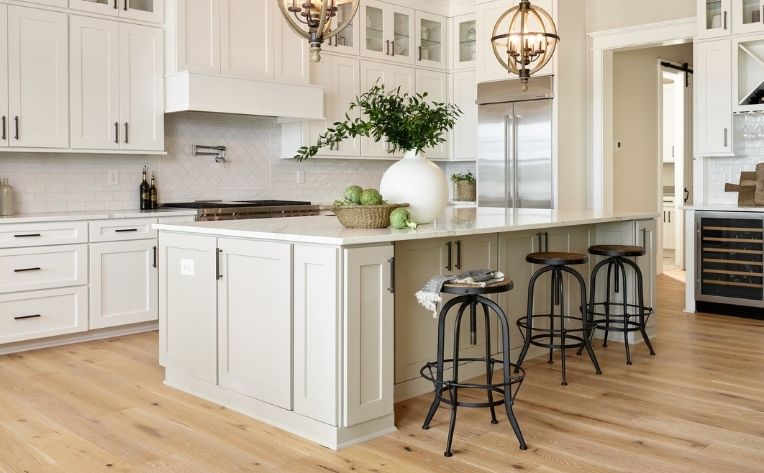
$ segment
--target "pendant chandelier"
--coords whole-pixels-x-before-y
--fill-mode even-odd
[[[532,5],[529,0],[521,0],[518,5],[510,9],[500,16],[494,28],[491,39],[494,53],[497,59],[506,70],[520,77],[523,89],[527,90],[529,77],[542,69],[552,58],[560,38],[557,33],[557,28],[551,16],[542,8]]]
[[[299,35],[307,39],[310,46],[310,61],[315,62],[320,62],[321,44],[343,31],[352,21],[358,9],[360,0],[277,0],[283,15],[293,30]],[[340,6],[346,6],[349,5],[350,12],[339,25],[335,25],[337,14]]]

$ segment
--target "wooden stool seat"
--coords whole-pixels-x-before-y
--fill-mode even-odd
[[[442,293],[465,295],[480,295],[501,293],[511,291],[514,285],[512,280],[505,278],[505,280],[486,285],[484,288],[477,285],[452,283],[446,283],[441,290]]]
[[[560,266],[584,264],[588,261],[588,256],[583,254],[562,252],[537,252],[526,255],[526,261],[530,263],[551,266]]]
[[[589,248],[588,250],[590,254],[594,255],[610,257],[635,257],[644,256],[646,253],[646,249],[640,246],[618,245],[596,245]]]

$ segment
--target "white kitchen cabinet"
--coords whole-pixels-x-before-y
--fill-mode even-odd
[[[644,302],[647,307],[656,308],[655,278],[658,272],[657,263],[657,228],[655,219],[637,221],[635,226],[636,231],[635,244],[646,249],[646,255],[637,258],[637,265],[639,266],[643,276],[644,292]],[[652,327],[656,322],[654,317],[649,323]],[[636,292],[636,280],[632,285]]]
[[[663,240],[663,249],[675,250],[676,246],[676,209],[672,203],[664,203],[662,212],[663,222],[662,226]]]
[[[441,69],[445,69],[448,61],[448,39],[446,18],[438,15],[417,11],[416,14],[416,40],[417,48],[416,65],[426,67]]]
[[[734,156],[733,145],[732,82],[729,77],[732,70],[732,44],[730,38],[712,41],[695,43],[695,52],[694,67],[697,72],[694,77],[695,103],[695,118],[696,138],[695,153],[699,156]]]
[[[400,94],[411,94],[415,92],[416,86],[415,82],[416,76],[414,68],[379,62],[360,60],[360,74],[361,92],[367,91],[377,84],[383,84],[388,91],[400,88]],[[379,141],[363,137],[361,141],[361,157],[385,157],[402,155],[401,151],[394,154],[390,153],[389,143],[383,138]]]
[[[119,28],[120,111],[122,127],[120,148],[126,150],[164,150],[164,98],[163,29],[132,24],[120,23]]]
[[[273,46],[274,66],[275,82],[285,83],[310,84],[310,51],[304,38],[294,33],[281,13],[280,7],[273,7],[273,15],[274,33]]]
[[[167,44],[166,59],[168,73],[187,71],[192,73],[213,74],[220,74],[221,70],[220,54],[221,48],[221,33],[220,0],[171,0],[168,4],[168,21],[166,27]]]
[[[164,12],[164,0],[69,0],[69,8],[77,10],[123,18],[154,23],[162,23]]]
[[[433,314],[418,304],[414,295],[433,276],[458,273],[475,269],[492,269],[497,267],[496,234],[488,234],[450,239],[440,238],[396,243],[395,253],[396,257],[395,273],[396,289],[395,307],[396,359],[395,382],[400,383],[418,378],[421,367],[426,363],[436,359],[438,321]],[[477,357],[485,355],[485,336],[482,312],[479,308],[477,328],[477,345],[471,345],[469,338],[469,317],[463,319],[460,341],[460,354],[464,357]],[[457,307],[449,317],[445,350],[447,357],[451,358],[452,346],[452,322]],[[492,344],[496,347],[496,331],[494,326]],[[451,298],[444,295],[444,304]],[[420,334],[430,334],[426,338]]]
[[[161,235],[159,243],[159,265],[166,276],[161,279],[159,305],[160,343],[160,364],[169,370],[174,370],[212,384],[218,383],[217,333],[218,328],[217,313],[217,237],[205,237],[166,233]],[[194,294],[204,294],[204,297],[188,297]]]
[[[50,6],[61,8],[67,8],[67,0],[22,0],[28,3],[33,3],[41,5]]]
[[[287,243],[276,243],[246,240],[219,239],[218,246],[220,253],[220,279],[218,283],[218,316],[219,382],[220,386],[259,400],[287,409],[292,409],[291,389],[292,385],[292,352],[291,275],[291,246]],[[280,281],[275,292],[272,281]]]
[[[103,328],[157,320],[158,316],[158,254],[157,241],[153,239],[143,240],[91,243],[90,248],[90,329]]]
[[[444,103],[448,101],[448,75],[444,72],[419,69],[416,72],[416,83],[417,93],[423,94],[427,93],[426,99],[430,102],[439,102]],[[424,153],[428,159],[448,159],[448,147],[447,143],[442,143],[432,148],[428,149]]]
[[[492,2],[481,4],[477,6],[477,18],[476,22],[478,34],[477,33],[476,50],[477,80],[480,82],[517,78],[515,74],[510,74],[507,70],[503,68],[495,56],[491,41],[491,37],[496,23],[500,16],[510,8],[517,4],[517,0],[508,1],[504,0],[498,0]]]
[[[274,54],[283,54],[282,51],[274,50],[273,41],[274,10],[276,3],[271,0],[220,0],[221,32],[221,67],[223,76],[242,77],[257,79],[274,79]]]
[[[359,18],[364,7],[359,7],[358,11],[350,23],[341,33],[325,42],[322,46],[322,51],[354,55],[358,55],[360,50],[359,46],[360,42],[360,30],[359,26],[360,22]],[[352,14],[352,10],[353,0],[339,0],[334,3],[337,8],[337,14],[334,21],[336,25],[340,25],[345,22],[348,16]],[[305,47],[304,40],[302,40],[303,47]]]
[[[392,274],[394,250],[392,245],[344,249],[344,335],[344,385],[345,427],[393,414],[394,394],[394,291]]]
[[[30,291],[0,295],[0,344],[64,335],[86,331],[88,327],[87,315],[88,311],[87,287],[73,287],[36,291]]]
[[[450,141],[451,149],[450,157],[455,160],[463,160],[476,159],[478,144],[477,138],[478,128],[477,84],[475,71],[469,71],[454,72],[450,77],[452,82],[450,89],[451,93],[451,102],[458,106],[462,112],[452,132]]]
[[[468,14],[452,18],[451,53],[452,68],[454,71],[465,70],[474,70],[476,66],[477,50],[477,18],[476,14]]]
[[[67,14],[31,8],[8,6],[8,69],[10,146],[37,148],[68,148],[69,122],[68,52]]]
[[[341,367],[340,344],[342,328],[338,316],[340,291],[339,284],[339,250],[335,248],[295,245],[293,249],[293,287],[294,293],[293,306],[294,328],[293,336],[294,344],[293,360],[294,378],[294,412],[333,426],[339,425],[339,418]]]
[[[0,293],[10,293],[34,290],[49,289],[70,286],[87,285],[87,244],[74,245],[40,246],[36,247],[4,249],[0,250]]]
[[[408,64],[414,64],[416,55],[415,32],[415,10],[375,0],[369,0],[360,6],[359,13],[361,20],[361,56],[376,59],[381,59]]]
[[[735,35],[751,33],[764,32],[764,0],[733,0],[731,5],[732,25],[732,30]]]
[[[716,38],[730,35],[732,31],[730,15],[732,10],[731,6],[732,0],[697,0],[698,39],[705,39]]]
[[[9,146],[10,139],[9,132],[8,85],[8,35],[0,33],[0,147],[5,147]],[[4,4],[0,4],[0,26],[7,29],[8,21],[8,6]]]
[[[358,110],[349,111],[349,106],[361,92],[360,81],[360,61],[356,58],[325,54],[321,62],[317,63],[311,63],[311,84],[324,86],[325,121],[313,121],[308,124],[308,134],[307,138],[310,144],[314,143],[320,134],[324,133],[333,123],[344,120],[347,112],[352,119],[358,116]],[[360,138],[345,140],[332,149],[323,149],[319,152],[324,156],[360,156],[361,152]]]
[[[70,15],[70,59],[71,147],[81,149],[120,149],[120,121],[119,104],[120,97],[119,54],[119,24],[114,21],[74,15]]]

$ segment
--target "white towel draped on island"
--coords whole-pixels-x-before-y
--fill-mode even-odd
[[[451,283],[473,285],[477,287],[484,287],[489,284],[500,282],[504,280],[505,275],[499,271],[487,270],[473,270],[456,275],[446,276],[436,276],[427,281],[421,290],[416,293],[417,301],[425,308],[433,312],[433,317],[437,318],[439,310],[439,305],[442,301],[441,291],[444,284]]]

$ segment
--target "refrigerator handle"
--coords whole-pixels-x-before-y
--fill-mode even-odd
[[[505,138],[506,186],[505,207],[509,207],[516,208],[515,198],[516,192],[514,179],[516,174],[515,165],[515,151],[514,114],[505,116]]]

